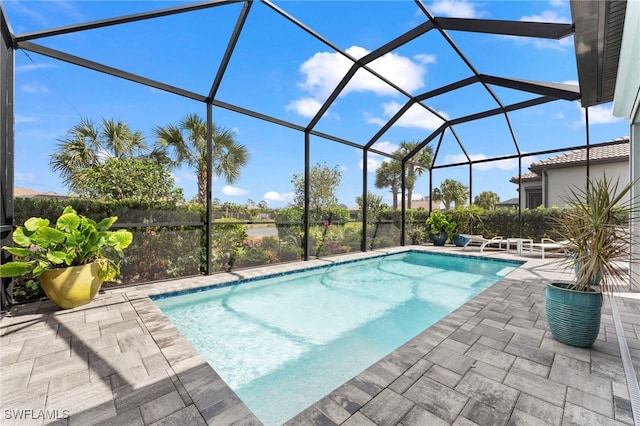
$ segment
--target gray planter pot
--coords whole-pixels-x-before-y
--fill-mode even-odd
[[[576,291],[568,289],[569,283],[559,283],[555,282],[547,285],[546,290],[546,311],[548,325],[555,339],[568,345],[580,347],[591,347],[597,338],[599,333],[601,316],[602,298],[601,292],[595,288],[589,292]]]

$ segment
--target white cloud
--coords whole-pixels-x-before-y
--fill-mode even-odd
[[[310,117],[314,115],[354,63],[340,53],[318,52],[300,66],[300,71],[304,77],[299,85],[308,95],[292,101],[286,106],[286,110],[292,110],[303,116]],[[409,92],[421,89],[425,86],[424,80],[427,70],[425,64],[435,63],[435,55],[419,54],[411,58],[391,52],[386,54],[370,63],[368,67]],[[349,82],[340,95],[345,95],[351,92],[372,92],[378,95],[398,95],[398,92],[368,71],[360,69]],[[369,53],[367,49],[357,46],[352,46],[345,51],[357,60]]]
[[[434,130],[443,124],[443,120],[431,113],[420,105],[415,104],[410,107],[394,125],[395,126],[413,128],[419,128],[429,130]],[[367,123],[381,125],[385,123],[401,108],[400,104],[394,101],[392,101],[387,103],[383,104],[383,117],[370,117],[367,119]],[[449,118],[447,114],[441,111],[436,111],[447,119]]]
[[[383,157],[375,154],[369,154],[367,157],[367,172],[370,173],[375,173],[382,163],[383,159]],[[359,160],[359,166],[360,170],[363,170],[363,160]]]
[[[197,182],[197,177],[195,173],[184,171],[177,171],[172,173],[173,176],[176,183],[189,182]]]
[[[16,74],[18,74],[32,71],[40,69],[50,68],[54,68],[54,64],[47,63],[43,63],[41,64],[30,64],[18,66],[16,66],[15,70]]]
[[[40,83],[34,82],[35,83],[28,84],[24,84],[21,86],[21,90],[26,93],[32,94],[41,93],[48,93],[50,92],[48,88],[44,85]]]
[[[23,123],[34,122],[38,121],[36,118],[20,114],[16,114],[15,117],[15,122],[16,124]]]
[[[563,81],[562,84],[571,85],[579,86],[579,81],[575,80],[565,80],[567,81]]]
[[[494,169],[503,170],[517,170],[518,166],[518,161],[517,157],[512,159],[506,159],[474,164],[473,169],[477,171],[489,171]],[[466,155],[462,154],[445,155],[445,164],[454,164],[467,162]],[[527,170],[530,164],[536,161],[535,156],[522,157],[522,168],[523,172]],[[470,156],[472,161],[483,160],[489,158],[488,156],[482,153],[472,154]]]
[[[520,21],[537,22],[565,23],[569,23],[570,19],[560,15],[554,10],[548,10],[541,13],[542,14],[534,15],[524,16],[520,18]]]
[[[313,98],[309,97],[305,97],[300,99],[292,101],[285,107],[288,112],[292,110],[302,116],[312,118],[319,111],[322,105],[319,101]]]
[[[414,55],[414,59],[419,62],[423,64],[437,63],[436,62],[436,55],[432,54],[416,54],[418,55]]]
[[[425,196],[422,194],[416,193],[412,193],[412,201],[417,201],[422,200]]]
[[[442,0],[440,1],[435,1],[429,9],[435,16],[444,16],[462,18],[477,18],[485,15],[487,13],[476,10],[477,3],[471,3],[465,0]]]
[[[382,141],[375,143],[373,146],[376,150],[384,152],[390,154],[394,152],[399,149],[400,146],[391,142],[387,141]]]
[[[31,182],[36,180],[36,175],[33,173],[27,173],[15,172],[14,177],[16,181],[27,181]]]
[[[275,191],[270,191],[266,193],[265,193],[263,197],[263,199],[267,202],[289,202],[293,201],[295,195],[293,192],[283,193],[279,193]]]
[[[556,7],[564,7],[568,6],[568,1],[566,0],[551,0],[550,2],[551,6]]]
[[[240,196],[245,195],[249,193],[249,191],[237,187],[229,186],[231,185],[226,185],[221,189],[221,193],[224,195],[231,196]]]
[[[588,111],[589,117],[589,125],[600,124],[607,124],[616,123],[624,120],[621,118],[615,117],[613,114],[613,104],[607,105],[598,105],[590,107]],[[579,125],[585,125],[586,121],[584,111],[579,102],[575,102],[576,107],[580,109],[581,117],[581,121],[576,123],[574,127],[579,127]]]

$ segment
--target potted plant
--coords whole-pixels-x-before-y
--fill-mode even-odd
[[[432,211],[426,221],[426,225],[429,227],[430,237],[434,245],[440,246],[444,246],[447,240],[452,238],[457,223],[451,221],[451,217],[439,211]]]
[[[24,222],[24,226],[18,226],[13,233],[13,240],[17,246],[1,247],[16,257],[15,261],[8,262],[0,266],[0,277],[14,277],[28,275],[39,278],[42,287],[47,296],[62,309],[77,307],[90,302],[99,290],[103,282],[114,279],[119,272],[120,261],[123,257],[123,250],[131,244],[133,237],[131,232],[124,230],[110,231],[111,226],[117,220],[116,216],[106,218],[97,223],[90,219],[80,215],[68,205],[52,227],[48,219],[33,217]]]
[[[618,266],[618,262],[630,260],[631,236],[628,230],[628,224],[635,209],[633,201],[628,199],[632,183],[618,189],[618,181],[612,183],[605,175],[601,180],[590,181],[586,190],[579,189],[571,190],[565,201],[568,205],[561,216],[556,219],[562,238],[568,240],[574,255],[566,259],[575,272],[575,282],[552,282],[546,286],[546,310],[549,327],[554,337],[561,342],[577,347],[591,347],[599,334],[602,300],[603,294],[610,292],[627,277]]]
[[[452,213],[452,218],[458,224],[451,240],[457,247],[464,247],[470,241],[469,234],[474,234],[476,226],[482,223],[482,217],[483,209],[475,205],[471,205],[469,206],[456,208]]]

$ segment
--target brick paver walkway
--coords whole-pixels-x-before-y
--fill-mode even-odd
[[[544,312],[544,285],[551,279],[564,278],[553,261],[486,251],[483,255],[531,260],[525,265],[289,421],[288,424],[401,425],[542,425],[635,424],[610,304],[606,299],[600,336],[592,349],[573,348],[556,342],[548,332]],[[274,272],[274,267],[134,287],[113,289],[100,294],[90,305],[66,311],[58,310],[48,301],[18,306],[0,318],[0,423],[4,425],[39,424],[81,425],[205,425],[257,424],[261,423],[149,299],[148,295]],[[634,366],[640,372],[640,301],[638,293],[624,293],[615,298]],[[275,267],[283,271],[325,263],[336,258]],[[362,258],[374,253],[349,255]]]

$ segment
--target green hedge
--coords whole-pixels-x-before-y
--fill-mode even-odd
[[[32,216],[44,217],[54,221],[66,205],[70,205],[80,213],[95,220],[114,215],[120,217],[115,225],[140,224],[129,229],[134,233],[133,244],[126,250],[120,280],[127,284],[139,283],[202,274],[206,270],[205,227],[178,224],[204,223],[205,210],[197,205],[177,206],[169,203],[105,202],[83,199],[63,199],[15,198],[14,203],[14,223],[19,225]],[[216,219],[212,230],[213,271],[224,271],[281,262],[302,260],[302,209],[286,208],[274,210],[278,237],[247,237],[245,225],[233,219]],[[334,209],[314,215],[310,227],[310,255],[319,257],[361,250],[362,223],[349,221],[349,212],[345,209]],[[487,237],[498,236],[511,237],[519,235],[518,212],[510,209],[483,210],[473,206],[449,211],[458,225],[456,232],[481,234]],[[387,209],[380,212],[367,224],[366,245],[369,250],[400,245],[402,211]],[[553,220],[563,213],[561,209],[538,209],[522,211],[522,236],[538,241],[543,237],[558,239]],[[407,209],[406,244],[420,244],[429,242],[425,223],[428,211]],[[32,280],[17,280],[14,293],[17,300],[30,300],[44,295]]]

